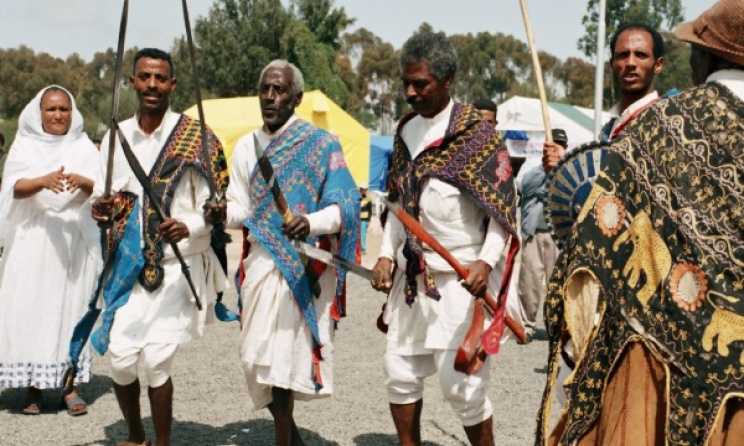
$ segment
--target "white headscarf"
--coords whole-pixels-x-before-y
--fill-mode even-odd
[[[3,239],[10,226],[21,224],[38,213],[50,209],[60,212],[78,194],[83,193],[80,189],[73,193],[64,191],[57,194],[45,189],[31,197],[20,199],[14,199],[14,188],[18,180],[38,177],[60,169],[63,165],[65,173],[76,173],[92,180],[96,179],[100,168],[98,151],[83,130],[83,118],[76,106],[75,100],[69,91],[57,85],[53,85],[43,88],[20,114],[18,131],[8,154],[2,177],[2,189],[0,189],[0,246],[4,245]],[[42,127],[41,104],[42,95],[51,88],[55,88],[64,91],[70,97],[72,108],[70,130],[64,135],[52,135],[45,132]],[[95,232],[90,234],[89,222],[95,229],[89,214],[87,223],[81,217],[81,224],[85,224],[84,235],[95,240],[97,236]]]

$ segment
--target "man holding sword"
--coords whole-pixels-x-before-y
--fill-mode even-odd
[[[347,168],[339,142],[327,132],[297,117],[293,112],[302,100],[304,84],[302,73],[294,65],[282,60],[274,60],[263,70],[259,84],[259,97],[264,126],[239,140],[234,150],[230,186],[227,191],[227,227],[244,229],[246,246],[240,267],[242,315],[240,356],[254,409],[268,408],[275,420],[275,445],[303,445],[293,418],[294,401],[328,397],[333,391],[332,360],[334,323],[344,316],[345,270],[323,266],[300,255],[292,243],[300,241],[329,250],[340,258],[353,262],[358,230],[360,194]]]
[[[405,95],[414,112],[402,118],[398,128],[389,179],[389,200],[420,221],[422,227],[467,268],[467,279],[462,282],[454,268],[427,245],[423,244],[390,212],[385,226],[379,259],[373,270],[372,284],[375,289],[391,292],[382,319],[388,327],[384,368],[391,412],[401,446],[421,445],[420,420],[423,403],[423,380],[438,372],[443,394],[461,421],[471,445],[493,445],[491,404],[486,395],[489,373],[488,364],[469,376],[454,370],[455,357],[467,334],[476,306],[473,296],[482,297],[508,285],[508,273],[505,282],[491,274],[511,236],[514,243],[509,253],[516,252],[515,193],[508,153],[494,129],[473,106],[453,103],[449,95],[449,87],[456,70],[456,54],[445,34],[422,32],[410,38],[401,49],[400,64]]]

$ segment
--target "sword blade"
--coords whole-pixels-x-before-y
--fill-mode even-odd
[[[327,251],[315,247],[307,243],[297,240],[293,240],[292,243],[293,247],[300,253],[329,265],[337,266],[368,280],[372,280],[372,270],[366,268],[362,266],[342,258]]]
[[[211,160],[211,156],[209,152],[205,118],[200,87],[200,79],[196,61],[195,51],[192,34],[187,3],[186,0],[182,0],[182,6],[186,31],[187,40],[192,70],[193,80],[195,87],[195,96],[200,124],[201,140],[201,152],[204,160],[208,178],[207,181],[210,193],[210,202],[215,202],[220,200],[220,193],[215,182]]]
[[[111,116],[111,121],[118,121],[118,113],[121,81],[120,82],[124,53],[124,48],[128,16],[129,0],[124,1],[120,25],[117,48],[117,55],[114,76],[113,94]],[[107,167],[103,197],[109,198],[110,194],[112,181],[116,133],[112,124],[109,127],[109,141]]]
[[[260,143],[255,133],[254,134],[254,148],[257,159],[258,166],[263,178],[269,187],[278,209],[284,222],[287,223],[291,222],[294,217],[280,188],[275,175],[273,168]]]

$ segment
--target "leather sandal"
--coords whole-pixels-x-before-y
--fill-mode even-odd
[[[67,413],[71,416],[78,416],[83,415],[88,413],[87,404],[79,395],[73,397],[65,399],[63,398],[63,403],[67,409]],[[75,409],[75,406],[80,406],[78,405],[82,405],[82,407],[78,409]]]
[[[43,397],[40,395],[36,396],[26,397],[26,402],[22,413],[26,415],[39,415],[41,412]]]

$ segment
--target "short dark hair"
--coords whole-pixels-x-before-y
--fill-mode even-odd
[[[414,35],[403,44],[400,55],[400,68],[402,73],[407,65],[426,62],[432,75],[440,81],[449,75],[452,79],[456,73],[457,65],[457,56],[453,45],[443,32],[421,32]]]
[[[5,138],[3,134],[1,132],[0,135],[0,146],[4,146],[5,144]]]
[[[655,29],[643,23],[628,23],[622,25],[616,30],[611,39],[610,44],[611,60],[614,59],[615,48],[618,39],[621,34],[626,31],[635,29],[638,30],[642,30],[649,33],[652,37],[653,45],[653,53],[654,61],[665,55],[665,47],[664,40],[660,33]]]
[[[486,98],[480,98],[473,102],[473,106],[478,110],[483,110],[492,111],[495,115],[497,112],[497,106],[495,102],[490,99]]]
[[[165,61],[169,64],[170,70],[170,76],[171,78],[175,77],[175,73],[172,61],[171,55],[168,53],[162,50],[154,48],[144,48],[136,52],[134,57],[133,70],[136,76],[136,67],[137,63],[140,59],[144,57],[156,59],[160,59]]]

